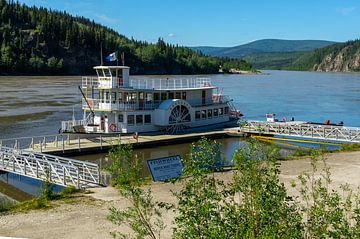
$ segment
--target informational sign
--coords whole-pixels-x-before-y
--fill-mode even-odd
[[[181,172],[183,167],[183,165],[181,162],[181,157],[178,155],[174,156],[172,156],[161,158],[148,160],[147,162],[153,181],[164,181],[181,176]]]

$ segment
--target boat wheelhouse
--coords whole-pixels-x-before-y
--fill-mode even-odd
[[[236,121],[240,113],[235,108],[230,98],[221,94],[218,88],[214,87],[208,78],[193,78],[189,79],[179,78],[162,78],[130,79],[129,74],[130,68],[126,66],[95,66],[97,77],[83,77],[81,89],[82,97],[82,108],[84,112],[84,120],[77,120],[63,121],[61,131],[66,132],[103,133],[127,133],[142,132],[165,131],[171,134],[181,133],[195,128],[213,125],[219,125]]]

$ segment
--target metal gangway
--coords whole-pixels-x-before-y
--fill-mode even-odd
[[[43,181],[48,181],[51,183],[62,186],[74,186],[77,188],[82,188],[99,185],[100,183],[100,169],[98,164],[61,157],[24,150],[2,146],[0,146],[0,170],[16,174],[25,176]]]
[[[353,143],[360,143],[360,128],[328,125],[323,125],[311,124],[304,122],[276,122],[254,121],[248,121],[240,125],[240,130],[245,133],[254,134],[267,134],[285,136],[291,136],[307,138],[324,140],[339,141]]]

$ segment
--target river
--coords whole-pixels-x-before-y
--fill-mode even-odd
[[[228,94],[247,119],[263,120],[265,113],[276,113],[279,118],[289,118],[293,117],[297,120],[323,122],[328,119],[336,123],[342,121],[348,126],[360,126],[360,74],[346,73],[327,73],[280,71],[263,71],[264,74],[254,75],[240,75],[236,74],[222,75],[208,75],[214,85],[218,86],[224,94]],[[11,77],[0,77],[0,139],[37,135],[54,134],[58,133],[61,121],[71,119],[74,111],[76,118],[82,118],[81,105],[81,95],[77,87],[81,82],[81,77],[46,76],[32,77],[21,76]],[[185,155],[190,147],[186,144],[174,146],[165,146],[135,151],[144,159],[160,157],[176,154]],[[221,139],[222,149],[228,160],[237,147],[243,143],[238,139]],[[105,155],[93,155],[91,156],[82,156],[77,158],[88,160],[97,160]],[[166,78],[174,76],[134,76],[134,78]],[[35,189],[29,190],[28,194],[33,194]]]

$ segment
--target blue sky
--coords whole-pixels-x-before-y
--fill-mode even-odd
[[[133,37],[138,40],[145,40],[154,43],[159,37],[163,37],[165,41],[170,43],[189,46],[234,46],[255,40],[268,38],[289,39],[315,39],[343,41],[359,38],[360,8],[360,0],[175,0],[75,0],[19,0],[28,5],[42,6],[58,10],[64,10],[74,15],[80,15],[94,20],[115,30],[128,37]]]

